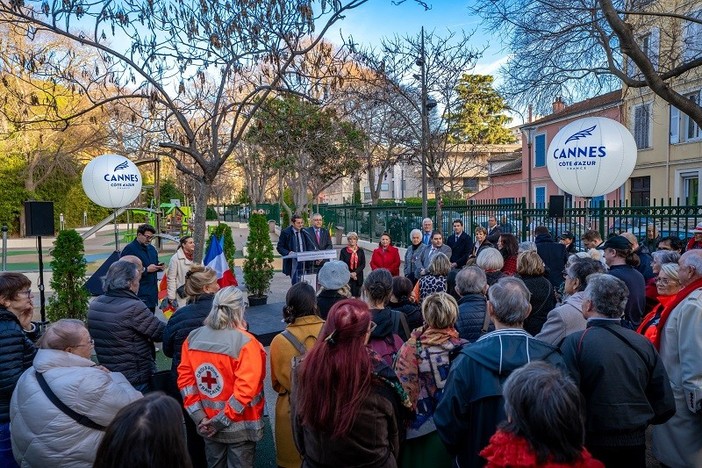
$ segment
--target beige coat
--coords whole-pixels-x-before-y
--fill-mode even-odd
[[[302,459],[294,444],[292,432],[290,409],[291,375],[291,359],[299,354],[287,338],[279,334],[272,341],[270,346],[271,380],[273,389],[279,393],[276,403],[275,437],[277,453],[277,465],[284,468],[301,467]],[[308,351],[313,347],[324,323],[322,319],[314,315],[297,318],[293,324],[288,325],[287,330],[305,345]]]
[[[171,257],[167,271],[167,285],[168,299],[173,300],[177,299],[179,308],[185,305],[187,298],[179,298],[176,293],[176,289],[185,283],[185,275],[190,269],[193,263],[193,261],[187,259],[182,249],[180,247],[172,257]]]

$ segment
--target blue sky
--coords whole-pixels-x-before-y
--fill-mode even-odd
[[[371,0],[358,8],[349,12],[344,20],[333,26],[325,37],[332,42],[338,43],[340,34],[353,36],[354,42],[365,45],[378,45],[383,36],[406,35],[418,35],[422,25],[428,30],[435,30],[439,35],[448,30],[474,32],[472,46],[479,49],[489,46],[476,68],[475,73],[484,74],[496,74],[497,70],[507,59],[506,52],[502,50],[498,39],[489,35],[482,27],[480,18],[469,14],[468,5],[478,0],[432,0],[428,1],[432,8],[427,11],[413,0],[406,0],[402,5],[393,5],[391,0]]]

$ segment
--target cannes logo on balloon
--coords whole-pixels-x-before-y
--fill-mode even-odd
[[[594,145],[586,146],[581,146],[578,144],[580,140],[592,136],[596,126],[596,125],[577,132],[566,139],[564,145],[566,145],[570,142],[576,142],[574,146],[570,146],[565,148],[555,148],[552,156],[556,159],[587,158],[606,157],[606,147]],[[574,167],[581,164],[575,163]],[[593,162],[584,164],[595,164]]]

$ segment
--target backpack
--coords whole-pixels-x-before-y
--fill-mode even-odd
[[[297,380],[297,371],[300,364],[303,360],[307,350],[303,343],[299,340],[288,330],[284,329],[280,334],[287,339],[293,346],[299,354],[292,357],[291,362],[291,387],[294,388]],[[307,337],[312,337],[316,339],[316,337],[312,335]]]
[[[368,345],[380,356],[385,363],[392,367],[394,361],[397,354],[403,343],[402,339],[396,333],[392,333],[382,338],[371,338]]]

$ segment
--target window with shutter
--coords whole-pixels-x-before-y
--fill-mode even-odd
[[[650,148],[650,105],[647,104],[634,107],[634,138],[638,149]]]

